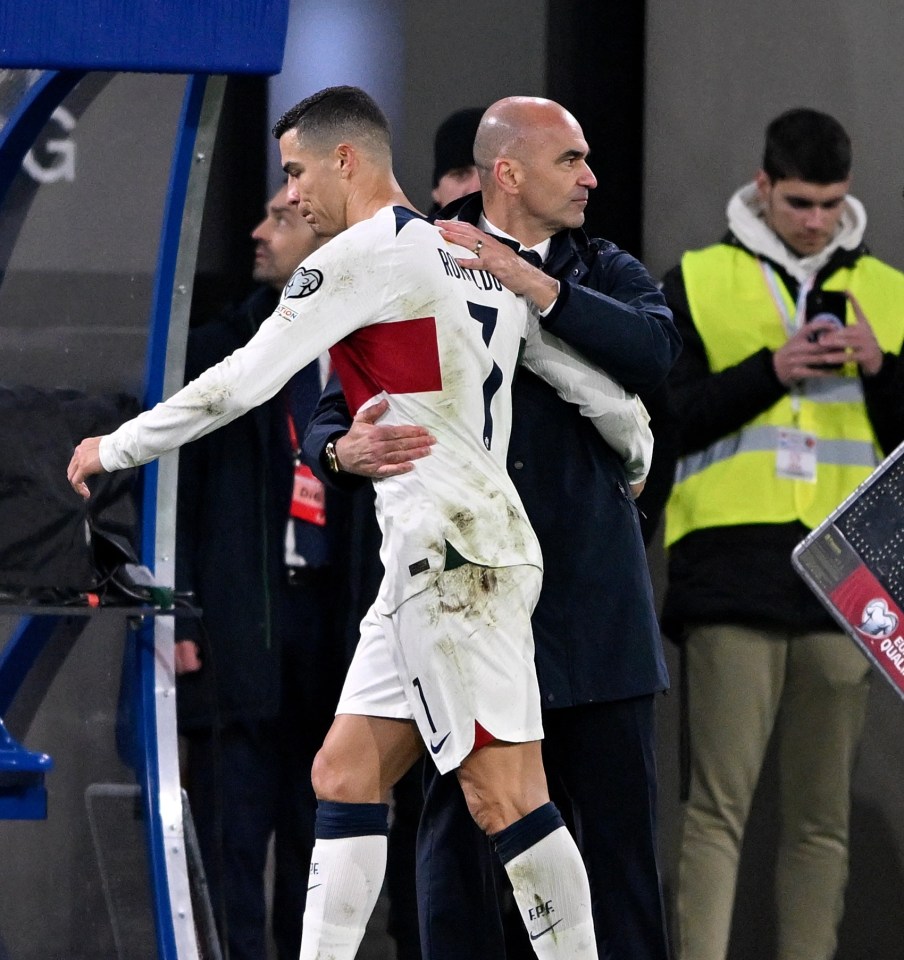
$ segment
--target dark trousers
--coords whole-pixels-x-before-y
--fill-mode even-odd
[[[187,788],[205,870],[211,902],[224,954],[232,960],[263,960],[266,956],[266,907],[264,891],[264,876],[269,839],[275,828],[279,783],[274,724],[270,721],[231,727],[216,734],[190,734],[187,743]]]
[[[225,960],[266,960],[267,931],[264,876],[269,842],[273,835],[275,863],[272,930],[279,960],[298,960],[314,829],[316,801],[311,784],[311,765],[332,721],[344,670],[341,650],[326,627],[323,593],[314,583],[290,589],[284,623],[294,624],[291,635],[282,639],[282,702],[277,718],[233,723],[222,729],[190,733],[187,737],[187,790]]]
[[[415,884],[416,838],[423,805],[424,770],[425,762],[422,757],[393,788],[393,816],[389,831],[385,885],[388,901],[388,916],[387,931],[396,942],[396,960],[421,960],[417,896]]]
[[[551,795],[573,832],[589,874],[599,960],[668,960],[669,951],[657,854],[656,819],[656,772],[654,748],[654,697],[650,695],[626,700],[545,711],[543,754]],[[493,850],[470,816],[454,774],[441,777],[428,764],[424,811],[419,832],[417,870],[422,946],[424,960],[498,960],[534,956],[520,920],[511,921],[496,904],[511,904],[510,887]]]

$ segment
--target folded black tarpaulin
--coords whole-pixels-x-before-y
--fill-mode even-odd
[[[110,582],[112,570],[121,563],[137,563],[139,526],[133,490],[137,471],[130,470],[101,475],[91,480],[92,497],[86,502],[71,489],[65,473],[75,445],[84,437],[106,434],[139,412],[138,400],[127,394],[90,395],[74,390],[44,390],[28,386],[0,386],[0,598],[7,601],[76,602],[85,594],[105,587]]]

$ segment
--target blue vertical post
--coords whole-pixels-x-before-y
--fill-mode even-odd
[[[151,874],[160,960],[198,956],[187,875],[180,780],[178,767],[173,656],[174,626],[171,617],[158,618],[142,623],[138,630],[138,694],[142,793],[147,814]],[[178,127],[163,218],[152,301],[145,383],[145,406],[150,407],[176,390],[182,384],[192,286],[207,178],[225,80],[196,74],[189,77]],[[175,508],[177,477],[177,454],[173,453],[144,468],[142,498],[142,559],[164,584],[175,582]]]

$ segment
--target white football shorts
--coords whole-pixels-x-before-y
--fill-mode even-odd
[[[414,720],[430,754],[441,774],[457,768],[475,746],[475,722],[498,741],[533,742],[543,736],[530,618],[540,592],[541,570],[527,565],[491,569],[467,563],[442,572],[432,587],[407,600],[391,615],[378,614],[372,607],[361,623],[361,637],[349,668],[336,713]]]

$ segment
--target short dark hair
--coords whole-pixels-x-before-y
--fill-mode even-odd
[[[850,138],[840,123],[830,115],[809,108],[793,108],[775,118],[767,127],[762,167],[770,180],[797,179],[820,184],[836,183],[849,179],[852,162],[852,150]]]
[[[284,113],[277,121],[271,131],[277,140],[290,129],[297,129],[299,137],[303,135],[315,140],[323,140],[331,135],[339,139],[351,135],[369,140],[376,146],[381,146],[387,150],[391,148],[391,135],[388,121],[384,113],[370,95],[360,88],[353,86],[334,86],[323,89],[301,101]]]

